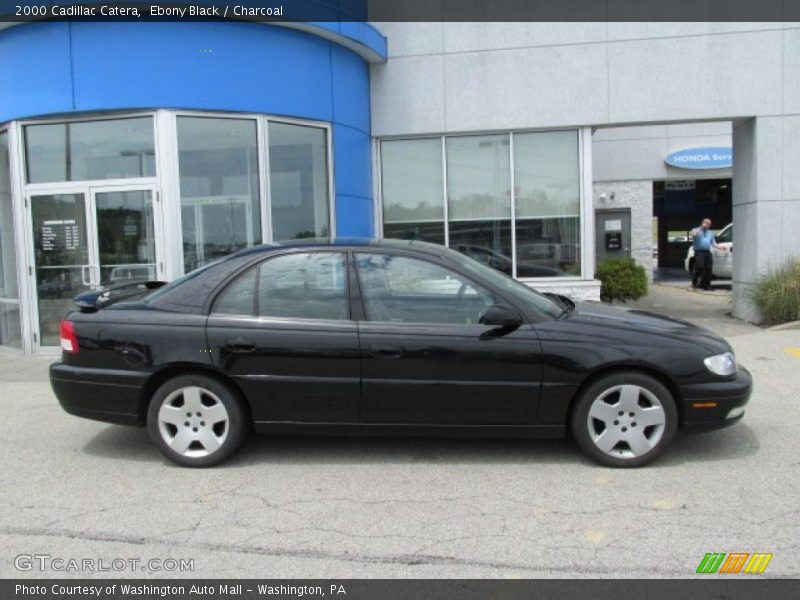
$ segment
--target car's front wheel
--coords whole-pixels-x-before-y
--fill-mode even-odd
[[[576,441],[584,452],[601,464],[616,467],[639,467],[655,460],[671,442],[676,434],[678,421],[677,409],[671,393],[661,382],[649,375],[634,371],[620,371],[599,378],[584,389],[577,401],[572,416],[571,428]]]
[[[236,451],[245,439],[247,431],[246,413],[238,397],[227,386],[213,378],[198,374],[175,377],[161,385],[153,396],[148,410],[147,427],[152,441],[167,458],[180,465],[194,467],[207,467],[220,463]]]

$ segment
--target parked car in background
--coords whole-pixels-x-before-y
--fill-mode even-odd
[[[728,224],[715,236],[718,245],[722,247],[721,249],[712,247],[713,265],[712,277],[726,279],[732,278],[733,257],[732,224]],[[686,271],[692,274],[694,267],[694,250],[691,245],[687,250],[687,254],[684,262]]]
[[[143,281],[155,279],[155,265],[141,264],[135,265],[122,265],[113,267],[110,271],[108,276],[107,283],[112,284],[125,281]]]
[[[263,246],[239,252],[160,287],[158,282],[121,284],[116,295],[101,291],[81,295],[80,307],[61,322],[62,359],[51,366],[49,380],[64,410],[85,418],[147,427],[154,444],[168,459],[186,466],[211,466],[235,452],[251,429],[264,433],[481,436],[558,438],[570,434],[590,457],[605,465],[628,468],[647,464],[661,454],[679,431],[703,431],[730,425],[742,419],[751,391],[750,373],[737,365],[729,344],[718,335],[689,323],[641,311],[544,295],[451,249],[425,243],[394,240],[344,240]]]

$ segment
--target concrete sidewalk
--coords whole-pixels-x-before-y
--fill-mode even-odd
[[[26,357],[13,352],[2,351],[0,354],[0,382],[46,382],[48,378],[49,365],[60,357],[56,356],[46,356]]]

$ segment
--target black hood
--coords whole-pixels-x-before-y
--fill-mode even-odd
[[[665,316],[638,309],[616,306],[611,306],[596,302],[579,302],[569,314],[568,318],[601,326],[606,325],[622,331],[632,331],[639,334],[646,333],[692,342],[714,353],[719,353],[731,351],[731,347],[722,337],[707,329],[683,320]]]

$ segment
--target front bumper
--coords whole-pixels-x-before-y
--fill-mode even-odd
[[[99,369],[71,366],[57,361],[50,366],[50,380],[52,388],[63,409],[69,414],[94,420],[127,425],[142,425],[140,410],[141,391],[149,374],[145,372]]]
[[[744,408],[748,403],[752,390],[752,377],[748,370],[739,365],[737,375],[733,380],[718,381],[680,386],[680,392],[682,400],[681,425],[681,430],[690,433],[707,431],[728,426],[740,421],[744,415]]]

